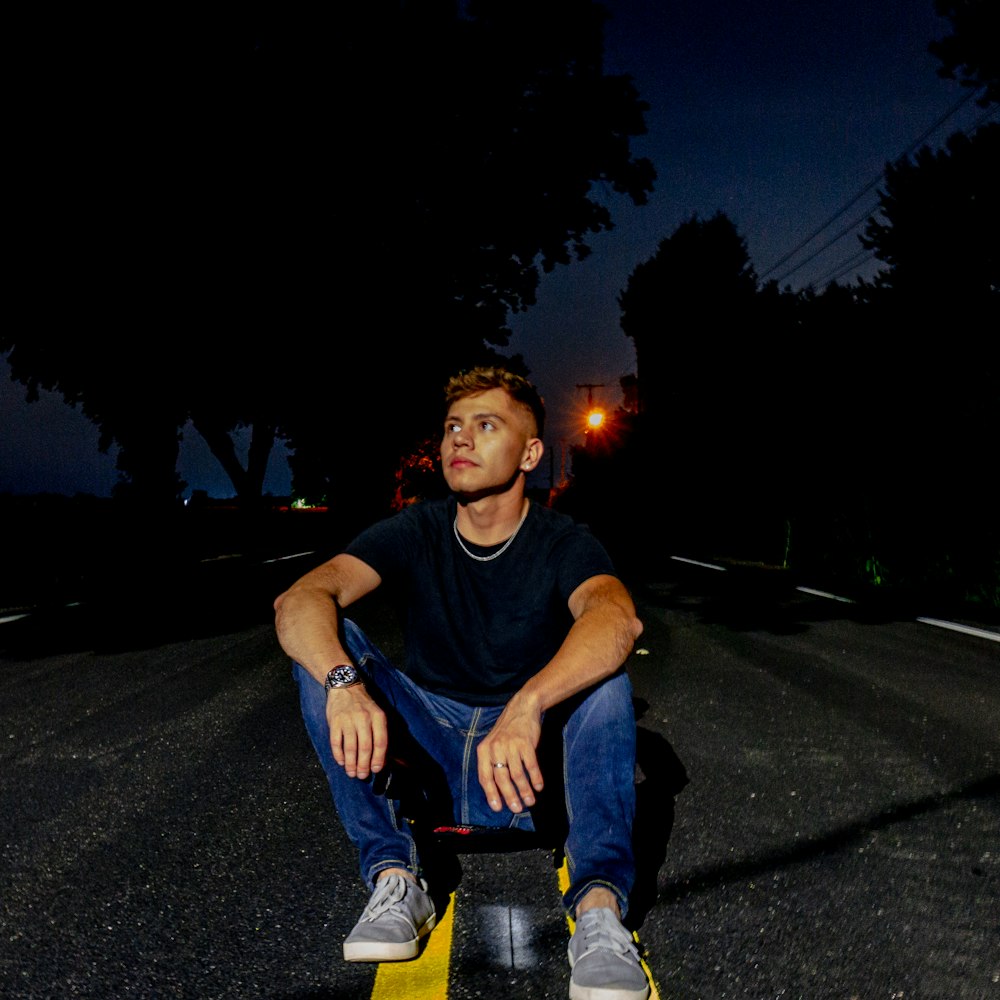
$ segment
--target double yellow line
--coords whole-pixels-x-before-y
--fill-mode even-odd
[[[455,894],[451,893],[445,916],[429,936],[424,952],[415,961],[382,963],[378,967],[371,1000],[447,1000],[447,991],[453,928],[453,916],[455,908]],[[565,858],[558,872],[559,893],[563,894],[569,889],[569,875]],[[652,974],[644,959],[639,958],[651,985],[650,1000],[660,1000]],[[574,921],[567,915],[570,935],[574,928]],[[633,935],[638,946],[638,937]]]

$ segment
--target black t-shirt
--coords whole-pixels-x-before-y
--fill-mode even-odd
[[[373,567],[387,586],[397,589],[405,607],[405,672],[424,688],[473,705],[502,704],[553,657],[573,623],[567,601],[578,585],[598,574],[615,574],[608,554],[588,530],[563,514],[532,503],[525,521],[508,548],[493,561],[479,562],[463,552],[452,530],[458,506],[452,498],[419,503],[369,528],[352,541],[345,551]],[[482,548],[463,539],[467,550],[487,556],[501,547]]]

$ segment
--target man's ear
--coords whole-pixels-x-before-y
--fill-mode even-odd
[[[528,472],[535,468],[539,463],[544,453],[544,445],[541,439],[535,438],[530,438],[526,444],[525,449],[524,456],[520,465],[521,471]]]

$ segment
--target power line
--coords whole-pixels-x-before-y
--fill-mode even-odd
[[[846,235],[850,234],[856,230],[857,226],[869,218],[878,206],[876,203],[842,229],[833,237],[793,268],[776,280],[779,285],[791,275],[831,247]]]
[[[765,279],[797,254],[827,229],[883,180],[883,174],[876,177],[811,234],[775,262],[759,276],[761,280]],[[910,144],[897,160],[907,158],[947,121],[951,118],[983,88],[971,89],[932,125]],[[778,283],[785,280],[848,233],[855,226],[871,214],[871,209],[859,220],[839,232],[837,236],[829,240],[816,251],[793,268],[783,274]],[[989,117],[991,110],[982,120]]]
[[[832,282],[836,282],[853,270],[859,270],[861,265],[875,258],[875,250],[863,248],[847,260],[835,265],[824,274],[812,280],[811,284],[817,287],[823,287]],[[839,239],[853,231],[854,226],[864,220],[860,219],[844,229],[817,252],[804,260],[800,265],[776,280],[779,284],[788,276],[809,262],[829,247],[835,244]],[[982,114],[965,132],[974,132],[990,119],[1000,114],[1000,106],[995,105]],[[870,212],[863,218],[868,219],[879,210],[880,206],[876,201]]]
[[[861,265],[874,258],[875,254],[873,249],[866,249],[862,248],[849,260],[838,265],[831,271],[816,279],[813,284],[819,287],[824,287],[831,282],[835,283],[847,274],[860,269]]]

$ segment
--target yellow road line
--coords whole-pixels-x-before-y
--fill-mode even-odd
[[[661,1000],[650,968],[642,957],[642,947],[637,934],[633,931],[633,938],[640,951],[640,963],[650,983],[650,991],[649,1000]],[[567,861],[564,856],[562,864],[557,873],[560,892],[564,894],[568,891],[570,884]],[[571,936],[576,924],[567,912],[566,917]]]
[[[431,933],[422,954],[414,961],[379,963],[370,1000],[398,1000],[402,997],[412,1000],[447,1000],[448,976],[453,934],[453,918],[456,904],[455,893],[451,893],[444,917]],[[564,894],[569,888],[568,866],[565,858],[557,874],[560,893]],[[640,956],[641,964],[650,982],[650,1000],[661,1000],[650,968]],[[576,924],[567,913],[566,918],[571,935]],[[641,952],[641,946],[637,934],[632,935]]]
[[[404,997],[408,1000],[446,1000],[453,929],[453,917],[456,894],[452,893],[444,916],[429,935],[426,946],[420,956],[412,961],[379,963],[371,1000],[399,1000]]]

